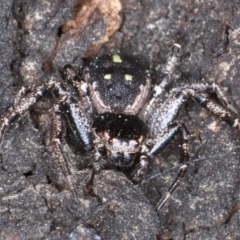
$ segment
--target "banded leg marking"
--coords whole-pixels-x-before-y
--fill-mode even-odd
[[[179,172],[177,176],[167,191],[163,196],[158,203],[156,207],[157,210],[161,209],[165,203],[174,191],[177,188],[184,177],[188,167],[189,163],[189,134],[187,129],[185,125],[179,122],[176,122],[172,124],[159,135],[160,137],[151,150],[149,154],[150,156],[154,156],[155,155],[167,145],[170,141],[176,134],[180,134],[180,142],[181,140],[180,147],[180,168]]]
[[[51,138],[51,144],[53,148],[53,150],[56,155],[59,164],[67,181],[67,183],[73,196],[75,200],[78,200],[78,196],[75,188],[70,176],[71,176],[70,171],[63,153],[61,145],[60,136],[62,128],[62,123],[60,107],[60,103],[66,101],[67,96],[63,96],[57,103],[55,103],[52,109],[52,119]]]

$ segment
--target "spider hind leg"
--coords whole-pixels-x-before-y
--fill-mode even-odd
[[[182,180],[183,179],[188,167],[189,163],[189,135],[188,131],[186,127],[183,123],[177,122],[175,122],[171,124],[159,134],[156,141],[154,145],[151,149],[148,156],[152,157],[156,155],[160,151],[171,141],[176,134],[180,134],[180,168],[179,172],[177,176],[171,185],[162,197],[158,203],[156,207],[157,210],[161,209],[165,203],[174,191],[179,185]]]

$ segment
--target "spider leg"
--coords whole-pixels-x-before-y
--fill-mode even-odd
[[[74,98],[70,97],[68,97],[64,103],[63,105],[64,109],[64,114],[67,120],[68,124],[75,139],[77,143],[81,145],[84,151],[90,151],[93,147],[93,143],[91,133],[91,123],[89,118],[87,118],[87,115],[84,108],[82,108],[81,103],[77,102]]]
[[[79,75],[71,65],[66,65],[63,70],[63,75],[64,79],[67,83],[69,86],[73,86],[74,88],[75,89],[71,89],[71,95],[77,94],[77,96],[80,100],[81,104],[81,109],[85,109],[84,110],[87,115],[87,119],[91,119],[93,111],[92,106],[91,100],[89,96],[88,95],[87,87],[87,83],[79,79]]]
[[[163,70],[163,74],[160,79],[154,87],[153,90],[153,96],[152,98],[145,108],[143,108],[143,112],[141,113],[142,117],[144,120],[148,120],[153,113],[154,113],[156,108],[158,108],[161,104],[163,97],[165,93],[165,87],[170,83],[171,77],[180,55],[181,47],[180,45],[175,43],[172,48],[172,52],[170,56],[168,57],[166,65],[164,69]]]
[[[149,161],[149,157],[147,155],[143,154],[140,156],[140,160],[138,164],[132,172],[131,174],[131,178],[134,183],[138,183],[141,182],[145,174],[148,169]]]
[[[78,200],[78,196],[71,178],[70,179],[71,174],[62,150],[60,138],[62,127],[62,121],[61,114],[60,103],[66,101],[67,96],[64,96],[56,102],[52,108],[52,118],[51,137],[51,143],[53,150],[56,155],[58,162],[67,181],[67,183],[73,196],[75,200]]]
[[[28,93],[32,91],[33,90],[32,87],[26,86],[22,86],[17,93],[17,94],[14,99],[14,106],[16,106],[23,97],[24,96]]]
[[[231,126],[235,128],[239,131],[240,129],[240,120],[238,112],[236,108],[231,104],[230,100],[226,97],[224,93],[220,88],[220,87],[215,84],[193,84],[192,87],[194,88],[187,88],[182,90],[181,95],[185,96],[185,101],[190,97],[202,106],[207,109],[218,117],[226,122]],[[207,93],[209,90],[212,92],[214,91],[218,96],[220,103],[216,102],[212,99],[210,97]]]
[[[237,111],[234,107],[230,102],[221,89],[217,85],[213,84],[192,84],[190,85],[174,89],[170,92],[169,97],[163,104],[161,108],[156,110],[156,112],[150,120],[150,129],[152,129],[152,136],[156,136],[158,140],[149,152],[149,156],[158,154],[161,149],[165,146],[176,132],[177,126],[173,127],[172,123],[177,115],[178,112],[182,105],[190,98],[191,98],[204,107],[220,118],[239,131],[240,129],[240,120]],[[182,179],[186,171],[188,164],[188,137],[186,128],[182,124],[178,131],[181,131],[181,139],[186,142],[180,146],[182,146],[182,152],[180,158],[185,159],[180,171],[177,177],[174,182],[164,196],[157,205],[157,209],[161,208]],[[211,92],[215,92],[220,99],[220,103],[216,102],[210,98],[209,93],[213,93]]]
[[[152,115],[148,120],[148,124],[152,135],[155,136],[169,125],[176,117],[180,109],[187,100],[191,98],[202,105],[204,107],[208,109],[216,115],[236,128],[238,124],[236,122],[239,117],[238,111],[231,102],[220,87],[216,83],[208,84],[200,84],[192,84],[176,88],[171,90],[168,97],[158,109],[157,107]],[[216,93],[219,100],[219,103],[213,101],[210,97],[210,93]],[[225,115],[225,120],[224,118],[222,115]],[[235,125],[233,124],[235,120]]]
[[[86,102],[81,101],[86,89],[80,85],[86,83],[79,83],[78,81],[80,95],[80,101],[71,96],[72,92],[67,89],[67,90],[60,85],[56,85],[55,89],[60,97],[58,99],[53,106],[52,111],[51,145],[52,145],[54,153],[55,153],[64,175],[66,179],[71,192],[75,200],[78,200],[78,196],[75,188],[71,178],[71,174],[66,160],[63,153],[60,140],[61,136],[62,128],[62,118],[63,112],[65,116],[72,133],[77,143],[86,151],[90,151],[93,147],[93,140],[91,134],[91,122],[89,121],[88,114],[91,114],[91,106]],[[65,111],[62,111],[64,107]]]
[[[62,96],[54,105],[52,109],[52,120],[51,143],[52,147],[55,154],[62,169],[64,175],[67,181],[67,183],[75,200],[78,200],[78,196],[75,188],[70,176],[71,174],[62,150],[60,140],[62,128],[62,119],[61,119],[63,112],[61,107],[65,108],[64,114],[67,120],[68,124],[77,143],[82,147],[84,151],[91,151],[93,148],[93,143],[97,146],[94,150],[94,157],[92,157],[93,161],[89,164],[93,167],[94,171],[100,170],[105,163],[103,160],[101,155],[98,150],[102,147],[100,142],[92,136],[91,131],[91,126],[92,124],[90,120],[87,116],[87,113],[84,104],[81,102],[77,101],[67,93],[63,94],[62,90]]]
[[[19,91],[22,92],[17,96],[18,102],[15,101],[15,103],[12,109],[5,113],[1,119],[0,124],[0,142],[2,139],[5,127],[9,125],[11,123],[18,117],[22,115],[27,111],[28,111],[30,107],[34,105],[42,96],[54,86],[56,82],[53,81],[46,84],[43,84],[35,88],[35,90],[27,95],[25,98],[20,99],[25,91],[24,89]]]
[[[220,102],[224,107],[237,115],[239,115],[239,113],[237,109],[235,107],[232,102],[228,97],[224,91],[222,90],[220,86],[215,83],[208,84],[204,83],[194,83],[186,86],[180,87],[179,90],[182,89],[182,90],[187,89],[192,90],[196,92],[203,93],[214,93],[217,95],[218,99]]]
[[[72,92],[67,84],[62,83],[55,81],[50,81],[49,83],[45,83],[34,88],[28,87],[22,87],[18,93],[16,97],[14,105],[12,109],[5,113],[0,122],[0,142],[2,139],[5,127],[12,123],[16,118],[22,115],[32,107],[35,103],[39,101],[42,96],[47,92],[53,90],[54,94],[57,99],[51,110],[52,114],[52,122],[51,141],[54,151],[57,156],[58,160],[71,191],[75,199],[77,199],[77,195],[74,186],[70,177],[70,172],[63,154],[60,143],[60,136],[62,129],[62,120],[60,115],[61,111],[60,107],[64,104],[67,108],[68,120],[72,128],[75,137],[82,143],[85,150],[90,150],[92,147],[92,141],[91,137],[89,133],[90,123],[86,120],[88,115],[92,114],[92,110],[89,99],[84,97],[87,95],[87,89],[84,82],[78,82],[77,90],[80,95],[80,101],[76,101],[74,97],[71,97]],[[83,99],[85,101],[81,101]]]
[[[221,119],[228,123],[231,126],[235,128],[237,128],[238,131],[240,131],[240,119],[236,113],[217,103],[208,97],[208,95],[196,92],[195,91],[192,95],[193,99],[197,102],[202,106],[210,111]]]
[[[173,122],[182,106],[189,97],[189,94],[184,91],[180,92],[179,93],[178,89],[174,89],[170,91],[168,98],[164,101],[160,107],[156,108],[152,115],[148,120],[148,123],[150,131],[152,136],[155,137],[157,136],[159,132],[161,132],[168,127],[171,122]]]
[[[149,153],[148,152],[149,157],[152,157],[158,154],[170,141],[176,134],[180,134],[180,169],[178,174],[166,193],[165,193],[156,206],[157,210],[161,209],[173,192],[179,185],[182,180],[183,179],[188,167],[189,163],[189,135],[188,131],[186,127],[183,123],[177,122],[175,122],[171,124],[159,134],[158,133],[157,139],[154,144]]]
[[[63,72],[64,78],[67,82],[75,88],[81,103],[78,107],[76,101],[74,107],[74,99],[72,98],[66,101],[66,116],[69,123],[70,128],[72,128],[72,131],[75,136],[76,140],[79,142],[87,137],[89,140],[86,141],[84,147],[87,152],[93,147],[93,142],[95,147],[93,160],[90,164],[94,171],[98,172],[98,171],[106,166],[108,161],[104,159],[99,150],[104,149],[104,144],[99,139],[94,137],[97,134],[90,135],[92,123],[91,121],[93,112],[91,100],[87,92],[87,84],[79,79],[79,74],[76,73],[74,69],[71,65],[66,65]],[[86,126],[85,127],[83,133],[85,136],[79,137],[75,134],[83,131],[79,131],[74,130],[74,126],[77,126],[77,124],[85,119],[85,123],[82,124]],[[93,141],[90,140],[93,138]]]

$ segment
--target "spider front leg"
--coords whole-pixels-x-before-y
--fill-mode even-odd
[[[236,128],[240,133],[240,119],[237,113],[232,111],[227,108],[224,107],[210,99],[206,94],[202,94],[196,92],[192,94],[193,99],[197,101],[199,104],[213,113],[218,117],[223,120],[227,123],[234,128]],[[235,109],[233,106],[232,108],[230,104],[230,109]]]
[[[86,83],[82,81],[77,81],[75,72],[73,70],[70,66],[67,66],[64,71],[65,76],[68,83],[72,84],[74,88],[70,88],[70,84],[68,88],[64,88],[60,85],[56,85],[54,89],[58,98],[51,109],[52,117],[51,140],[50,138],[51,145],[61,168],[74,199],[78,201],[78,195],[71,178],[71,174],[61,146],[62,121],[62,117],[64,116],[70,129],[74,139],[78,146],[77,147],[86,152],[92,150],[93,146],[93,140],[91,134],[91,126],[90,117],[89,117],[92,113],[92,107],[87,95]],[[77,90],[77,95],[75,90],[75,89]]]
[[[99,149],[101,149],[101,143],[98,142],[91,133],[91,128],[92,124],[91,120],[87,116],[86,109],[81,101],[76,101],[75,97],[72,97],[67,94],[63,94],[61,98],[55,103],[51,111],[52,113],[52,118],[51,141],[51,145],[60,165],[74,199],[78,201],[78,195],[71,178],[71,174],[68,165],[67,161],[64,156],[61,145],[62,120],[62,116],[64,115],[73,136],[75,142],[78,146],[77,147],[81,149],[85,152],[91,152],[91,162],[90,164],[95,172],[101,169],[104,162],[100,153],[99,154]]]
[[[62,150],[61,143],[62,122],[63,108],[64,108],[67,121],[72,131],[73,136],[78,143],[84,151],[90,151],[93,146],[92,139],[90,133],[90,123],[86,121],[86,114],[82,111],[79,103],[75,101],[75,99],[67,94],[63,94],[61,98],[55,103],[51,110],[52,114],[51,142],[52,147],[63,173],[74,199],[78,201],[78,195],[71,178],[71,174],[69,169],[67,160],[65,158],[64,154]]]
[[[95,145],[93,161],[90,164],[92,168],[96,171],[98,171],[103,168],[103,165],[105,165],[105,161],[103,160],[101,155],[99,151],[104,147],[102,143],[96,138],[96,134],[91,134],[92,118],[93,112],[91,100],[88,94],[87,83],[79,79],[79,75],[76,72],[71,65],[66,65],[63,72],[64,78],[70,85],[74,86],[75,90],[77,90],[77,95],[80,100],[81,101],[77,101],[73,98],[69,98],[67,102],[66,100],[65,107],[65,116],[71,129],[76,142],[81,144],[84,151],[90,151]]]
[[[161,77],[157,82],[153,89],[153,96],[152,98],[145,108],[143,108],[142,117],[144,120],[148,120],[154,113],[156,109],[157,108],[161,105],[163,97],[164,97],[165,91],[166,86],[170,83],[172,74],[179,58],[180,57],[181,47],[179,44],[175,43],[172,48],[172,51],[170,55],[167,60],[167,62],[162,72],[163,73]]]
[[[214,84],[193,84],[189,86],[192,88],[187,87],[182,89],[182,94],[186,96],[186,98],[190,97],[198,103],[203,107],[207,109],[211,112],[218,117],[223,120],[231,126],[235,128],[239,131],[240,129],[240,120],[238,110],[237,110],[226,96],[219,86],[213,83]],[[218,97],[219,103],[213,100],[208,93],[210,90],[210,92],[214,92],[216,93]]]
[[[136,184],[141,182],[147,171],[149,164],[149,157],[147,155],[143,154],[140,157],[140,158],[139,162],[135,168],[132,172],[131,175],[131,180],[134,182],[132,183],[136,183]]]
[[[63,153],[60,140],[60,137],[62,129],[62,118],[61,114],[60,103],[66,101],[66,97],[64,96],[55,104],[54,105],[51,110],[52,114],[52,118],[51,137],[51,145],[56,156],[58,160],[58,162],[67,181],[69,187],[71,191],[74,198],[74,199],[78,200],[78,196],[73,183],[70,177],[71,176],[70,171]]]
[[[186,127],[183,123],[177,122],[171,124],[159,134],[158,135],[155,142],[153,146],[150,150],[148,154],[148,156],[152,158],[158,154],[171,140],[176,134],[180,134],[180,169],[178,174],[166,193],[165,193],[156,206],[157,210],[161,209],[170,196],[173,192],[178,186],[182,180],[183,179],[188,167],[189,163],[189,135],[188,131]]]
[[[178,88],[180,92],[181,91],[185,91],[183,90],[191,91],[197,93],[210,93],[208,94],[214,93],[216,94],[222,106],[223,106],[234,114],[239,115],[238,111],[235,107],[232,102],[228,97],[225,92],[221,89],[221,87],[214,83],[209,84],[207,83],[192,83],[194,84],[189,84],[189,85]],[[190,93],[190,95],[195,95]]]
[[[237,122],[240,122],[238,113],[236,109],[219,86],[215,84],[200,84],[196,83],[176,88],[170,91],[168,97],[162,104],[159,108],[155,109],[155,111],[152,115],[148,120],[148,124],[149,124],[152,136],[155,136],[170,124],[176,117],[181,107],[191,98],[201,105],[206,108],[225,121],[234,127],[240,127]],[[211,93],[216,93],[218,98],[219,102],[215,102],[211,97]]]
[[[191,98],[223,120],[233,127],[240,131],[240,120],[238,116],[237,111],[228,99],[220,88],[220,87],[214,84],[192,84],[190,85],[174,89],[170,92],[169,97],[162,105],[160,109],[157,109],[154,115],[149,119],[149,123],[151,131],[152,136],[156,136],[159,140],[159,136],[158,132],[160,132],[160,139],[152,148],[149,153],[149,155],[156,155],[168,142],[174,134],[175,130],[171,123],[177,115],[179,110],[184,103],[190,98]],[[167,200],[171,194],[178,185],[185,173],[188,165],[188,160],[183,164],[177,178],[175,180],[169,189],[164,196],[157,205],[157,209],[161,208]],[[184,156],[184,150],[187,155],[185,156],[188,158],[188,145],[187,141],[188,137],[186,137],[186,144],[182,144],[182,156]],[[216,92],[219,99],[219,103],[214,101],[210,97],[210,93]],[[187,130],[182,127],[182,137],[180,138],[185,139],[184,135],[187,136]],[[179,157],[184,159],[186,157]]]

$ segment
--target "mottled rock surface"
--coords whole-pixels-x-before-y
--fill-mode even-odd
[[[0,174],[0,239],[127,239],[166,239],[183,240],[220,239],[240,239],[240,219],[239,215],[240,195],[240,160],[239,137],[236,131],[193,102],[189,102],[179,115],[179,119],[187,124],[191,135],[191,163],[184,181],[161,211],[157,214],[154,207],[161,195],[170,184],[178,170],[178,139],[169,145],[150,166],[148,175],[141,185],[135,186],[123,173],[110,170],[105,170],[95,176],[90,190],[85,187],[91,175],[91,169],[78,169],[82,164],[82,156],[73,154],[66,141],[63,141],[63,149],[71,167],[81,204],[75,204],[56,160],[49,150],[50,116],[48,110],[51,106],[52,98],[48,96],[8,128],[1,143]],[[143,56],[148,59],[154,72],[159,74],[173,43],[177,42],[182,45],[182,55],[173,77],[173,87],[182,83],[205,82],[216,82],[226,90],[240,109],[240,56],[240,7],[238,1],[226,1],[222,0],[204,1],[189,0],[185,1],[122,0],[123,9],[121,13],[123,20],[121,27],[99,53],[120,51]],[[43,70],[42,65],[53,51],[60,26],[69,19],[73,18],[75,1],[58,0],[54,1],[40,0],[16,1],[1,1],[0,6],[0,40],[0,67],[1,71],[0,88],[0,115],[11,107],[18,88],[23,85],[34,85],[48,81],[50,76],[60,77],[58,73],[67,62],[80,69],[85,51],[92,41],[100,36],[104,28],[104,24],[100,19],[87,27],[80,38],[65,37],[50,70]]]

